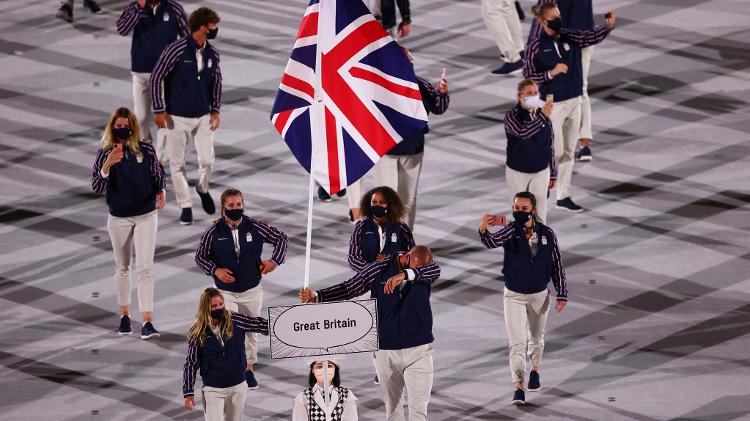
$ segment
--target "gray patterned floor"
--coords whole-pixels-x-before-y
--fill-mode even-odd
[[[479,15],[479,0],[413,0],[414,32],[404,43],[413,50],[418,74],[435,80],[446,66],[453,90],[451,110],[431,123],[417,214],[416,240],[432,247],[444,273],[432,296],[436,320],[435,385],[430,407],[431,420],[573,419],[578,420],[750,420],[750,238],[748,111],[750,52],[747,4],[741,0],[643,0],[595,1],[597,14],[617,5],[620,26],[595,53],[590,81],[595,123],[595,162],[576,166],[574,198],[589,210],[576,216],[552,210],[548,219],[560,238],[568,274],[571,303],[563,313],[551,316],[543,373],[544,389],[523,408],[509,406],[511,386],[502,313],[498,254],[481,248],[474,231],[484,211],[505,212],[503,112],[510,107],[517,78],[490,76],[498,54]],[[159,339],[147,342],[113,334],[117,316],[104,200],[89,191],[90,170],[101,126],[112,108],[130,104],[129,39],[118,37],[113,26],[124,1],[102,0],[105,13],[95,17],[76,5],[76,23],[69,25],[53,19],[54,1],[6,0],[0,26],[0,110],[2,203],[0,207],[0,317],[6,325],[0,340],[0,418],[24,420],[112,420],[201,419],[181,408],[181,367],[186,347],[183,337],[194,313],[198,292],[210,282],[195,267],[191,253],[210,219],[198,211],[195,226],[179,227],[174,202],[161,212],[155,272]],[[214,192],[231,185],[249,193],[250,213],[283,229],[290,237],[288,261],[264,281],[267,305],[291,304],[302,281],[307,184],[305,175],[269,123],[268,114],[305,3],[300,0],[273,1],[210,1],[223,17],[219,40],[225,84],[225,104],[218,142]],[[325,286],[350,276],[344,256],[351,227],[345,219],[345,199],[329,204],[315,203],[312,286]],[[306,377],[301,362],[268,360],[268,342],[264,342],[258,372],[261,388],[248,394],[247,419],[289,419],[292,400]],[[384,419],[368,356],[357,355],[346,360],[343,382],[359,396],[362,420]],[[184,0],[189,12],[199,3]]]

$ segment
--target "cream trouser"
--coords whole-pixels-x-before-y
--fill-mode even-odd
[[[579,137],[583,139],[592,139],[592,131],[591,108],[589,96],[587,91],[588,85],[588,79],[590,64],[594,46],[590,46],[582,49],[582,67],[583,87],[582,96],[580,132]]]
[[[222,291],[226,308],[232,311],[247,314],[254,317],[259,317],[262,306],[263,294],[262,286],[258,285],[256,287],[240,293],[227,291]],[[255,363],[257,360],[257,334],[248,332],[246,335],[245,349],[248,363]]]
[[[424,153],[420,153],[413,155],[393,156],[385,155],[376,163],[374,172],[375,180],[377,186],[386,186],[390,187],[397,192],[405,207],[408,225],[413,230],[414,226],[417,198],[417,191]]]
[[[243,416],[244,405],[248,387],[245,380],[238,385],[226,388],[218,388],[203,386],[202,391],[204,402],[204,413],[206,421],[241,421]]]
[[[359,208],[363,193],[362,188],[363,180],[364,176],[347,187],[347,192],[346,194],[350,209]]]
[[[193,118],[171,116],[174,123],[174,128],[167,131],[167,148],[173,186],[178,203],[181,208],[187,208],[192,206],[191,198],[185,168],[185,157],[188,143],[191,138],[194,140],[199,169],[199,179],[196,186],[197,190],[202,193],[208,192],[210,178],[212,171],[215,156],[214,149],[214,133],[210,128],[210,113],[201,117]]]
[[[579,139],[581,112],[581,96],[559,102],[555,102],[550,118],[553,126],[555,155],[558,169],[557,188],[557,200],[561,200],[570,196],[570,190],[574,161],[574,152]]]
[[[492,34],[499,50],[505,61],[510,62],[515,62],[521,59],[520,53],[524,48],[521,25],[517,12],[515,8],[514,0],[481,0],[481,11],[485,24]]]
[[[518,192],[527,191],[531,192],[536,198],[537,215],[541,222],[546,224],[547,210],[547,194],[550,177],[550,171],[549,167],[537,173],[526,173],[517,171],[506,166],[506,182],[510,199],[511,209],[512,210],[514,197]]]
[[[375,352],[375,365],[380,385],[381,393],[386,407],[387,421],[405,421],[402,398],[405,387],[407,394],[409,413],[409,421],[427,421],[427,407],[431,392],[433,380],[433,350],[432,343],[420,346],[398,350],[380,350]]]
[[[144,312],[152,312],[154,291],[152,274],[157,228],[157,211],[155,210],[146,214],[132,217],[117,217],[109,215],[107,222],[107,226],[111,241],[115,258],[115,279],[117,287],[117,301],[119,306],[129,306],[131,301],[130,267],[135,253],[135,266],[138,277],[138,289],[139,311]]]
[[[154,122],[154,117],[152,111],[152,107],[149,83],[150,73],[143,73],[131,72],[133,80],[133,93],[134,107],[133,111],[139,124],[142,139],[153,143],[157,157],[163,163],[167,162],[166,149],[166,136],[167,130],[163,129],[157,129],[155,139],[151,133],[151,127]]]
[[[544,332],[550,305],[549,291],[545,290],[534,294],[523,294],[514,292],[505,288],[503,300],[505,321],[509,342],[509,361],[514,383],[523,383],[525,375],[527,354],[532,366],[540,366],[544,347]]]

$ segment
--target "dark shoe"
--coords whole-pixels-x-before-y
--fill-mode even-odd
[[[583,211],[583,208],[574,203],[570,197],[561,200],[557,200],[556,205],[556,209],[563,209],[568,211],[577,213]]]
[[[196,191],[201,199],[201,203],[202,207],[207,214],[212,215],[216,212],[215,204],[209,192],[202,193],[196,189]]]
[[[132,334],[132,330],[131,323],[130,319],[128,315],[123,315],[121,318],[119,327],[118,328],[118,334],[121,335],[128,335]]]
[[[346,189],[343,189],[336,193],[337,198],[338,197],[341,198],[345,196],[346,194]]]
[[[539,373],[536,371],[530,371],[530,372],[527,390],[530,391],[538,391],[541,389],[540,378]]]
[[[325,202],[329,202],[333,199],[331,197],[325,189],[321,186],[320,186],[317,193],[318,195],[319,200]]]
[[[97,2],[94,0],[84,0],[83,5],[90,10],[91,14],[92,13],[98,14],[101,13],[101,9]]]
[[[56,17],[69,23],[73,22],[73,12],[71,7],[66,3],[67,4],[62,4],[57,11],[55,15]]]
[[[579,151],[576,155],[576,157],[579,161],[584,162],[589,162],[593,160],[593,159],[590,147],[581,147]]]
[[[353,211],[350,209],[348,214],[348,218],[350,222],[350,223],[354,224],[355,222],[353,215]]]
[[[380,384],[379,379],[377,375],[377,373],[374,379],[374,384],[378,385]]]
[[[515,405],[525,405],[525,394],[523,390],[521,389],[516,389],[512,400],[512,404]]]
[[[248,387],[248,389],[258,389],[258,383],[256,379],[255,378],[253,371],[245,371],[245,377]]]
[[[500,74],[502,75],[507,74],[511,74],[515,72],[520,71],[523,67],[523,60],[521,59],[517,61],[512,63],[505,62],[501,67],[496,69],[491,72],[493,74]]]
[[[518,16],[521,21],[524,21],[526,16],[521,5],[519,1],[515,1],[515,6]]]
[[[141,333],[141,339],[146,340],[155,337],[159,337],[160,333],[155,329],[150,321],[146,322],[145,322],[142,328]]]
[[[181,215],[179,219],[179,223],[182,225],[191,225],[193,222],[192,208],[182,208],[182,210]]]

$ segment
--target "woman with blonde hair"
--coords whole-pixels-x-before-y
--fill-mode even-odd
[[[196,403],[193,390],[197,372],[199,368],[203,383],[202,391],[206,421],[241,421],[243,413],[245,398],[248,388],[245,379],[246,358],[245,349],[245,341],[246,333],[260,333],[268,336],[268,321],[261,317],[253,317],[226,309],[223,296],[217,288],[210,287],[204,290],[200,298],[196,318],[188,332],[188,350],[183,375],[183,392],[185,409],[192,410]]]
[[[159,161],[151,144],[140,141],[140,131],[135,115],[128,108],[122,107],[114,111],[108,119],[94,164],[92,179],[92,188],[95,192],[106,195],[106,200],[109,210],[107,225],[115,257],[115,278],[120,316],[119,335],[130,335],[132,331],[129,310],[131,298],[130,268],[135,250],[135,266],[138,277],[138,300],[143,319],[141,340],[160,336],[152,324],[153,302],[153,282],[152,273],[157,227],[157,210],[165,206],[165,181],[163,168]]]

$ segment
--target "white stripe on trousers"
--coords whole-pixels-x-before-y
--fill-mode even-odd
[[[433,348],[431,343],[419,346],[398,350],[380,350],[375,352],[375,365],[380,385],[381,394],[386,407],[387,421],[404,421],[403,398],[404,387],[406,388],[409,412],[409,421],[427,421],[427,409],[433,382]]]
[[[510,199],[511,212],[512,212],[514,196],[519,192],[528,191],[532,193],[536,199],[537,216],[542,223],[546,224],[548,204],[547,195],[550,177],[550,171],[549,167],[537,173],[526,173],[514,170],[506,166],[506,182]]]
[[[224,388],[219,388],[204,386],[202,391],[204,402],[204,415],[206,421],[241,421],[243,416],[245,401],[248,387],[245,381],[235,386]]]
[[[544,339],[545,327],[550,305],[549,291],[545,290],[534,294],[522,294],[504,288],[503,302],[505,323],[509,341],[509,362],[514,383],[523,383],[525,375],[527,354],[532,366],[540,366],[544,347]]]
[[[588,87],[588,78],[594,46],[589,46],[582,49],[582,76],[583,78],[581,116],[581,122],[579,138],[584,139],[593,139],[592,127],[591,108],[589,96],[587,91]]]
[[[187,208],[193,206],[189,189],[185,167],[185,157],[188,143],[191,138],[194,140],[199,169],[199,179],[195,188],[202,193],[208,192],[210,176],[212,172],[215,155],[214,148],[214,133],[210,128],[210,113],[201,117],[193,118],[171,116],[174,123],[174,128],[167,131],[167,145],[172,181],[176,197],[180,208]]]
[[[133,258],[133,251],[135,251],[135,266],[138,279],[138,289],[139,311],[144,312],[153,312],[153,298],[154,292],[152,271],[158,222],[157,211],[155,210],[146,214],[132,217],[117,217],[109,215],[107,225],[114,253],[116,270],[115,277],[118,306],[130,306],[131,298],[130,268]]]
[[[243,292],[220,291],[224,297],[225,307],[231,311],[243,313],[255,317],[260,316],[263,298],[263,291],[261,285],[255,287]],[[257,334],[248,332],[246,335],[245,349],[248,363],[255,363],[257,360]]]
[[[515,62],[521,59],[520,53],[524,48],[524,44],[521,25],[515,6],[514,0],[481,0],[481,11],[485,24],[490,32],[491,32],[500,52],[504,57],[503,59],[508,62]]]
[[[406,211],[406,222],[413,231],[417,201],[417,191],[424,153],[418,153],[420,154],[395,156],[384,155],[376,164],[374,173],[376,186],[389,186],[398,193],[399,197],[403,203]]]
[[[555,102],[550,118],[553,126],[554,138],[555,157],[557,162],[558,174],[556,187],[557,193],[557,200],[561,200],[570,196],[570,190],[574,161],[574,152],[579,139],[581,111],[581,95],[561,102]]]

